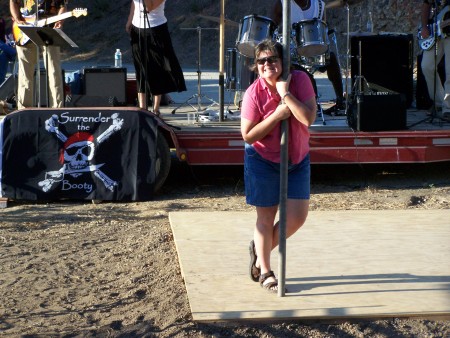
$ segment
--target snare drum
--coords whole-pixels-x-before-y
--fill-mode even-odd
[[[276,24],[269,18],[261,16],[255,15],[250,15],[243,18],[240,23],[238,37],[236,43],[237,48],[239,52],[247,57],[253,58],[255,49],[258,43],[262,41],[267,38],[272,39],[276,28]]]
[[[255,72],[250,69],[252,63],[253,58],[245,57],[247,56],[237,53],[237,67],[236,65],[237,71],[237,90],[245,91],[254,81],[256,77]]]
[[[306,20],[297,22],[292,25],[292,27],[295,32],[296,41],[297,47],[297,51],[300,56],[311,57],[324,54],[328,48],[328,40],[327,27],[326,23],[317,19],[312,20]]]

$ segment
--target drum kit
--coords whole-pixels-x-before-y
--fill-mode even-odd
[[[262,41],[266,39],[271,39],[282,43],[282,36],[279,32],[276,23],[269,18],[257,15],[247,15],[240,21],[238,37],[236,41],[236,48],[231,48],[227,49],[226,62],[226,90],[245,91],[255,79],[255,75],[249,68],[253,60],[255,47]],[[314,19],[297,22],[292,24],[290,47],[291,59],[293,64],[305,68],[312,73],[318,68],[326,66],[328,61],[329,41],[327,24],[320,20]]]
[[[279,32],[276,23],[270,18],[258,15],[247,15],[239,22],[239,30],[235,48],[228,48],[226,52],[226,73],[225,88],[230,91],[245,91],[254,80],[256,76],[249,68],[253,61],[255,48],[259,43],[265,39],[270,39],[283,43],[283,37]],[[330,50],[335,52],[338,57],[337,48],[337,43],[334,31],[329,32],[327,24],[323,21],[318,19],[313,19],[292,23],[290,37],[290,49],[291,61],[293,68],[305,69],[312,75],[316,70],[328,65]],[[363,0],[335,0],[326,4],[325,9],[344,7],[357,4]]]

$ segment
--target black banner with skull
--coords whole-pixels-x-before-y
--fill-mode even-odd
[[[69,199],[107,200],[128,200],[139,201],[151,199],[153,195],[156,173],[157,123],[153,115],[137,110],[123,110],[115,108],[96,109],[27,109],[7,115],[1,123],[1,196],[17,200],[46,200]]]

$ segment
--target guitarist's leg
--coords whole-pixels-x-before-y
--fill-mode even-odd
[[[46,69],[48,78],[49,100],[49,107],[56,108],[63,107],[64,99],[64,92],[62,74],[60,56],[60,47],[52,46],[44,47],[43,59],[46,64]]]
[[[18,109],[21,109],[29,107],[33,107],[34,95],[34,81],[35,67],[37,60],[37,48],[33,43],[29,43],[24,46],[17,46],[18,64],[18,78],[17,101],[17,105]]]
[[[442,43],[439,40],[437,43],[437,56],[435,59],[435,47],[427,51],[423,51],[423,56],[421,65],[423,74],[425,78],[429,95],[431,99],[436,101],[435,106],[441,108],[443,103],[444,93],[444,89],[439,75],[436,71],[437,69],[437,65],[442,58],[444,52]]]

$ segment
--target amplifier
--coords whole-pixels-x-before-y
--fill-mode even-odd
[[[355,95],[349,106],[347,113],[347,118],[349,126],[353,129],[359,131],[381,131],[402,130],[406,129],[406,110],[407,103],[404,95],[399,93],[393,92],[380,86],[372,84],[370,87],[379,89],[380,90],[367,91],[359,95]]]
[[[93,68],[83,68],[83,78],[84,94],[88,96],[99,97],[115,97],[118,105],[123,106],[127,104],[126,92],[127,70],[126,68],[100,67]]]

